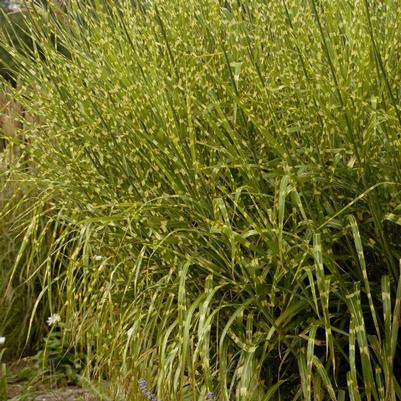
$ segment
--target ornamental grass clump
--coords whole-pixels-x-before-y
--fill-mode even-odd
[[[395,401],[401,399],[399,327],[400,322],[401,194],[400,104],[401,10],[396,1],[285,0],[260,1],[172,0],[145,2],[118,1],[114,2],[70,0],[61,14],[56,9],[35,7],[25,18],[34,46],[28,51],[16,50],[4,38],[1,45],[13,59],[18,85],[14,95],[33,119],[25,123],[23,181],[41,192],[31,200],[40,214],[41,226],[20,225],[29,248],[21,245],[14,267],[15,275],[25,275],[24,286],[37,279],[40,284],[32,287],[47,315],[59,313],[66,342],[87,355],[86,375],[94,380],[108,380],[115,399],[143,399],[138,381],[143,375],[162,401],[205,400],[210,388],[220,401],[317,400]]]

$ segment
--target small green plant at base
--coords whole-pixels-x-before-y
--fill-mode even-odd
[[[55,383],[62,384],[79,384],[80,376],[84,367],[84,355],[73,350],[66,345],[62,330],[63,325],[58,314],[53,314],[48,318],[47,322],[51,329],[49,333],[44,340],[42,349],[33,357],[38,375],[45,379],[50,380]]]

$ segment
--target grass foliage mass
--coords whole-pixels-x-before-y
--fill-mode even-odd
[[[85,1],[71,0],[65,8],[36,6],[25,15],[24,31],[33,41],[28,46],[14,46],[4,34],[0,47],[8,54],[19,84],[13,94],[30,116],[19,136],[20,155],[2,172],[1,227],[1,261],[3,270],[1,314],[3,333],[20,348],[47,334],[46,317],[58,313],[62,319],[50,329],[62,333],[63,341],[87,359],[84,375],[93,380],[109,380],[113,399],[141,400],[138,379],[145,378],[148,386],[162,401],[205,400],[209,391],[220,401],[314,400],[401,401],[401,351],[398,339],[401,293],[400,269],[401,249],[401,91],[401,8],[396,0],[241,0]],[[12,328],[22,334],[20,338],[10,335]]]

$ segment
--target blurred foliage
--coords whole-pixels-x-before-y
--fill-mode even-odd
[[[0,8],[0,35],[5,39],[1,42],[7,46],[0,46],[0,75],[11,81],[14,81],[15,63],[10,53],[10,46],[23,49],[29,49],[32,45],[32,41],[28,32],[27,33],[26,19],[23,12],[20,11],[4,12]]]

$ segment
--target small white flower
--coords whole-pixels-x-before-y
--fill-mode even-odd
[[[6,338],[4,337],[0,337],[0,345],[3,345],[5,342]]]
[[[9,7],[10,11],[12,11],[16,12],[21,11],[20,7],[16,4],[15,3],[11,3],[10,5],[9,3]]]
[[[95,261],[99,261],[103,259],[103,257],[99,255],[95,255],[97,256],[94,256]]]
[[[50,326],[56,323],[61,321],[60,315],[56,313],[57,314],[52,314],[47,320],[47,324]]]

